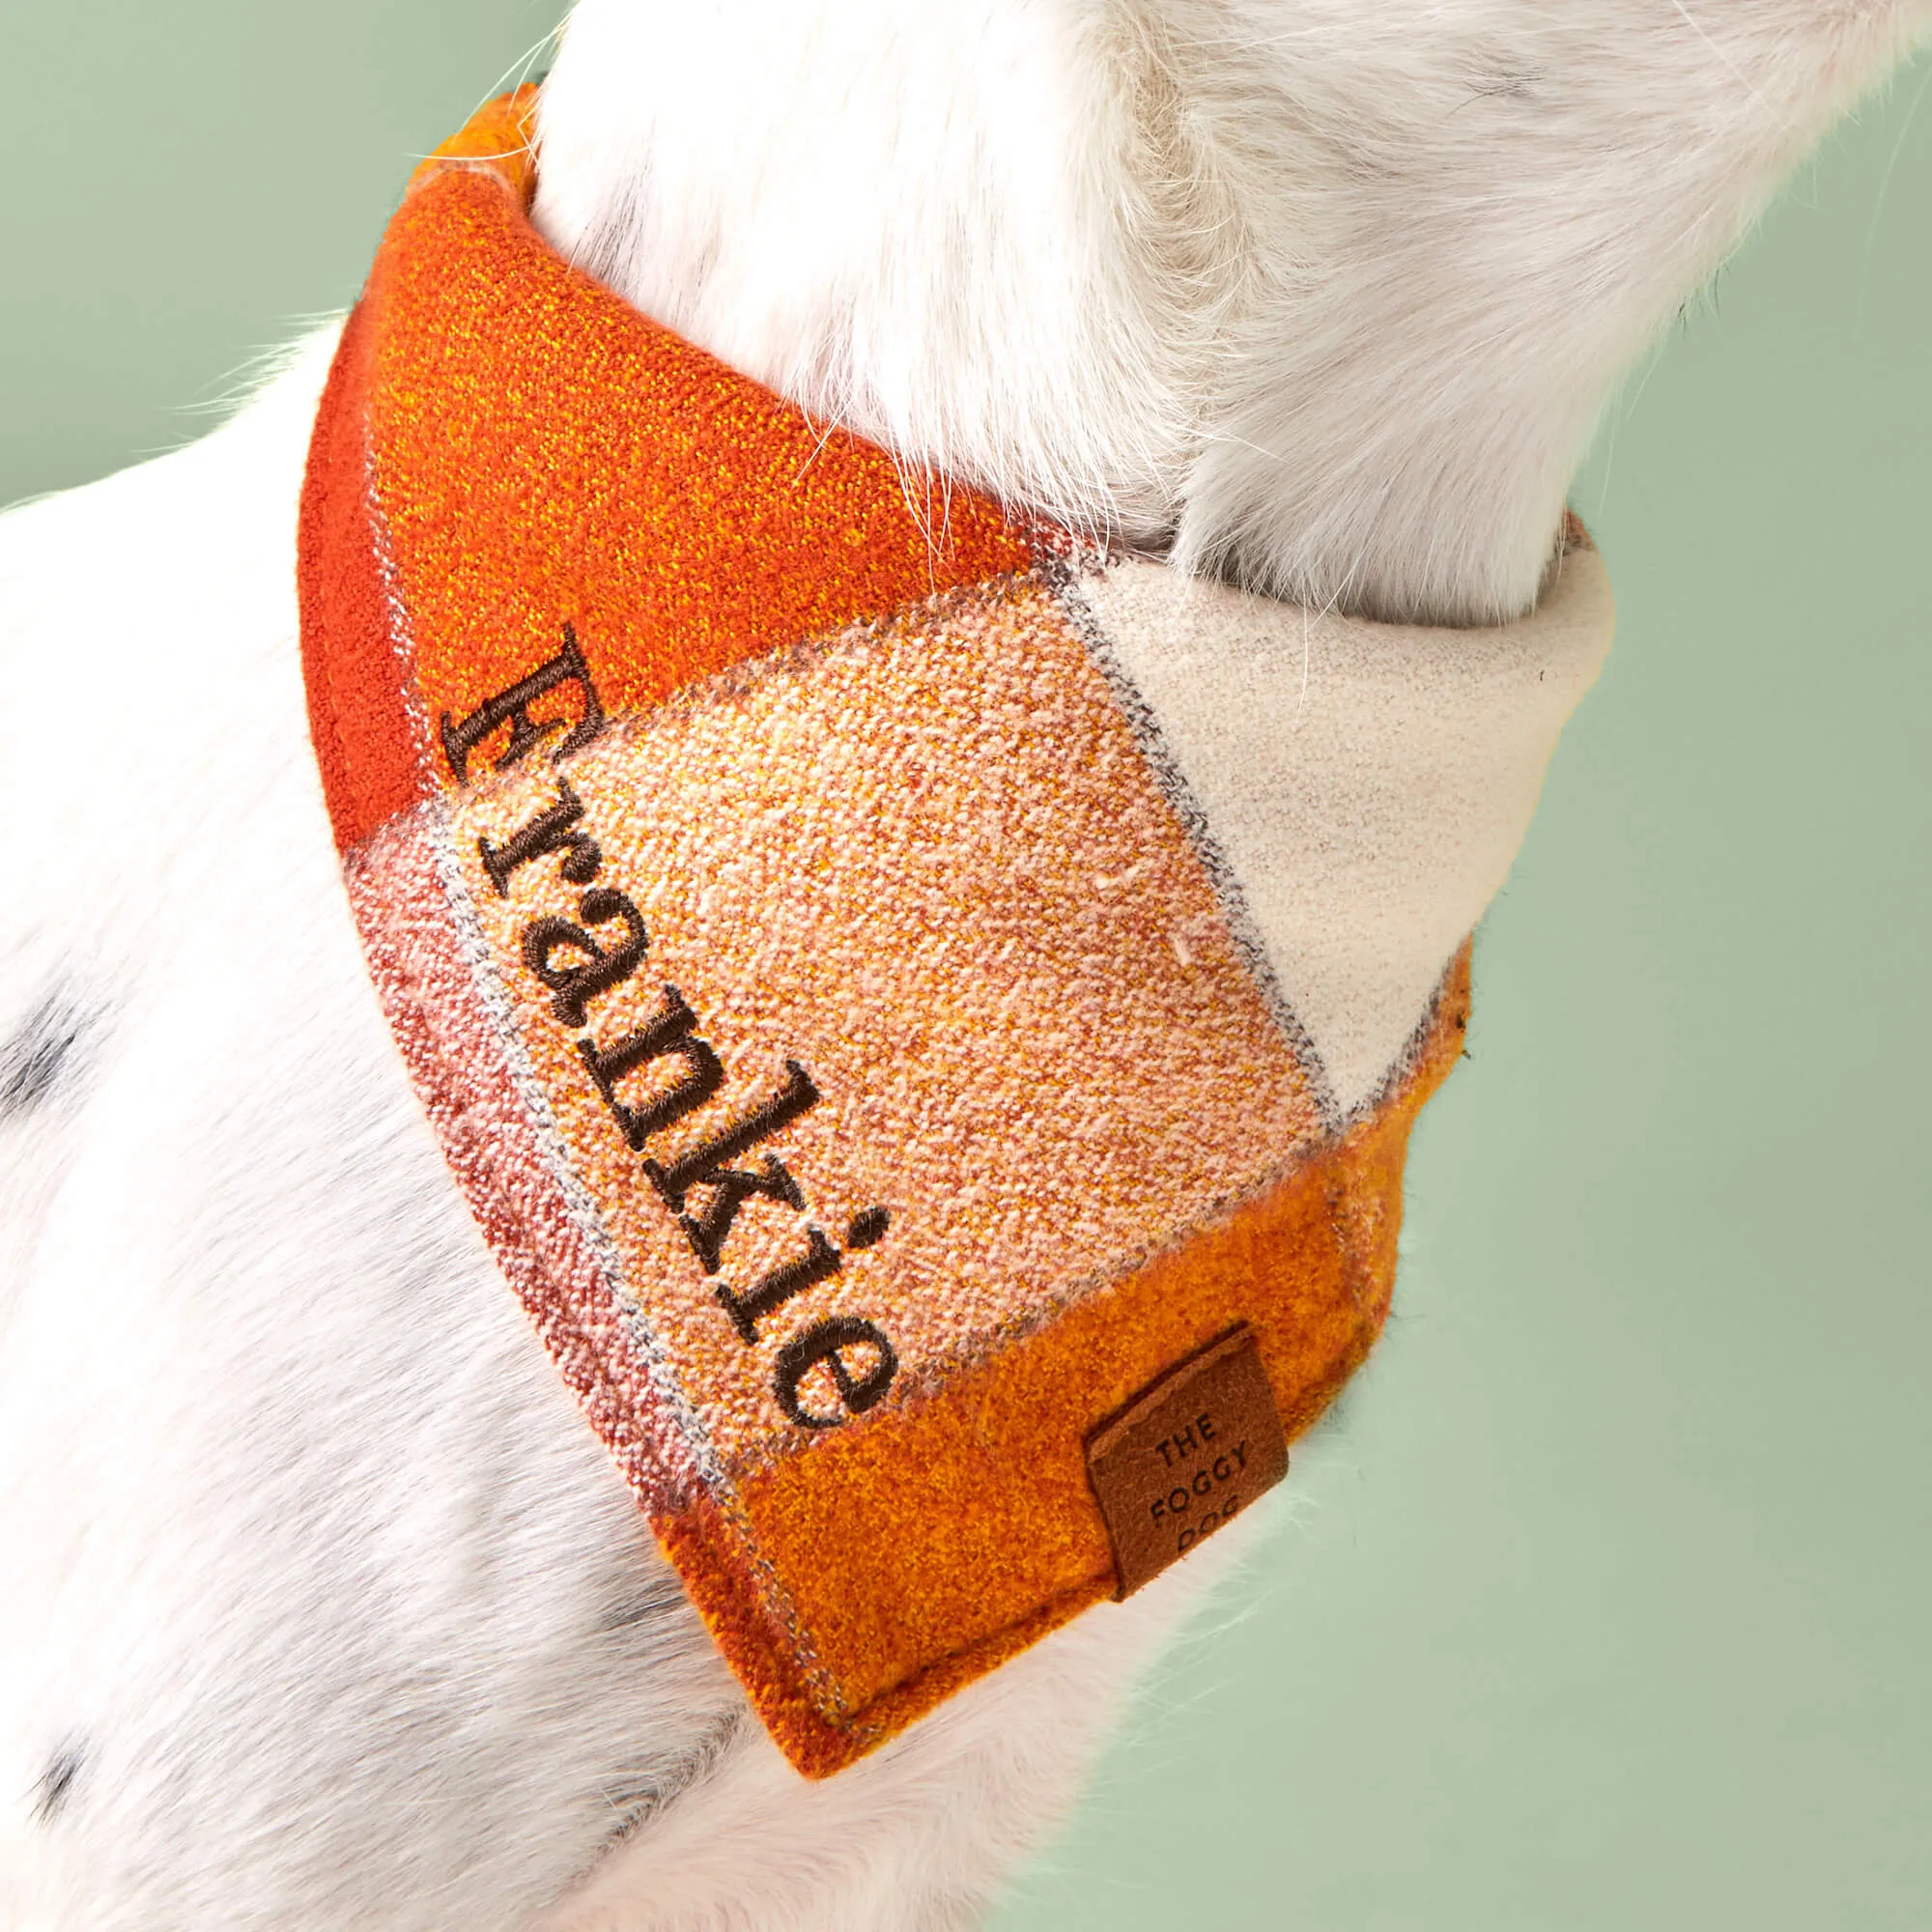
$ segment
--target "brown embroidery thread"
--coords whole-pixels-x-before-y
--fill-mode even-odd
[[[559,771],[557,797],[498,845],[479,838],[478,857],[498,896],[507,897],[515,873],[543,856],[557,857],[559,877],[582,890],[577,922],[550,914],[532,919],[521,929],[520,952],[526,969],[550,991],[553,1015],[574,1030],[586,1027],[588,1003],[631,980],[649,949],[645,921],[627,894],[592,882],[602,868],[602,845],[582,827],[583,802]],[[667,1163],[646,1156],[640,1170],[678,1222],[707,1277],[719,1277],[724,1243],[744,1204],[760,1197],[802,1214],[807,1201],[791,1172],[770,1151],[753,1170],[732,1164],[811,1109],[821,1096],[804,1066],[787,1059],[782,1088]],[[716,1097],[724,1080],[724,1065],[677,987],[666,985],[661,1011],[605,1046],[586,1033],[575,1041],[576,1054],[633,1152]],[[798,1427],[832,1428],[883,1401],[896,1374],[897,1356],[882,1329],[857,1316],[835,1316],[817,1321],[779,1349],[772,1389],[781,1411]],[[531,719],[529,706],[550,692],[574,684],[582,692],[582,716],[553,750],[553,764],[580,749],[601,730],[606,715],[573,628],[567,623],[559,655],[484,703],[460,723],[444,713],[440,732],[452,775],[467,783],[469,757],[506,724],[510,737],[493,768],[501,772],[568,722],[563,718]],[[802,1293],[841,1273],[844,1256],[816,1225],[808,1224],[805,1252],[769,1269],[742,1293],[718,1279],[713,1296],[746,1345],[758,1346],[758,1323]],[[620,1096],[619,1084],[668,1057],[684,1064],[678,1079],[646,1098]],[[891,1226],[890,1210],[875,1206],[851,1217],[846,1243],[854,1251],[875,1247]],[[819,1370],[838,1393],[843,1412],[828,1415],[806,1406],[801,1390]],[[708,1190],[701,1212],[689,1212],[686,1199],[695,1189]],[[613,941],[591,930],[617,923],[624,928]]]

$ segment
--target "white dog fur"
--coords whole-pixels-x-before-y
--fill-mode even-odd
[[[913,1928],[962,1925],[1070,1798],[1119,1695],[1201,1583],[1189,1565],[1129,1605],[1098,1609],[829,1783],[798,1780],[758,1729],[494,1266],[423,1122],[360,964],[306,742],[295,637],[293,512],[328,340],[310,342],[242,416],[193,448],[0,521],[0,815],[11,828],[0,982],[0,1927],[9,1932],[659,1932],[661,1928]],[[1610,387],[1825,127],[1924,25],[1928,0],[582,0],[544,97],[541,226],[647,311],[813,409],[1002,494],[1305,602],[1448,623],[1508,616],[1534,602],[1571,473]]]

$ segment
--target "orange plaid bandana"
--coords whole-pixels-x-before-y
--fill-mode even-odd
[[[838,434],[645,319],[554,255],[529,226],[528,89],[484,111],[411,185],[345,333],[314,432],[299,531],[302,637],[314,746],[369,967],[449,1162],[498,1260],[771,1732],[802,1771],[831,1773],[1086,1606],[1143,1581],[1252,1499],[1373,1344],[1388,1305],[1409,1123],[1462,1048],[1470,911],[1421,943],[1425,969],[1390,1037],[1299,1015],[1347,999],[1293,966],[1296,927],[1243,874],[1242,813],[1186,719],[1134,665],[1182,631],[1282,621],[1282,607],[1208,587],[1173,620],[1134,614],[1185,590],[1153,566],[1106,556],[957,488],[917,501],[889,454]],[[1352,1055],[1380,1069],[1363,1097],[1339,1096],[1333,1071]],[[1531,799],[1555,724],[1525,752]],[[1341,863],[1322,833],[1306,863]]]

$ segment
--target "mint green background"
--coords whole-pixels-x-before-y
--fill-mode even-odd
[[[1570,1928],[1916,1928],[1932,1923],[1932,1450],[1927,975],[1932,962],[1932,606],[1925,529],[1932,482],[1932,112],[1914,119],[1925,64],[1837,138],[1628,390],[1577,490],[1613,567],[1622,615],[1617,653],[1563,745],[1524,857],[1482,934],[1474,1049],[1418,1133],[1397,1319],[1341,1418],[1298,1454],[1284,1527],[1142,1698],[1078,1819],[993,1918],[997,1931],[1288,1926],[1318,1932],[1556,1932]],[[506,0],[337,0],[328,9],[67,0],[8,19],[12,196],[0,215],[0,500],[78,481],[187,436],[249,353],[352,296],[410,156],[434,144],[551,23],[548,8]]]

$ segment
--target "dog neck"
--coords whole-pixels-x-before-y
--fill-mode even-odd
[[[1900,44],[1924,6],[1758,0],[1695,20],[1669,0],[1607,0],[1587,11],[1521,0],[981,0],[935,9],[864,0],[825,8],[735,0],[702,8],[582,0],[544,95],[538,224],[552,242],[642,309],[808,409],[1013,502],[1302,604],[1448,624],[1502,620],[1530,608],[1547,572],[1570,478],[1615,381],[1750,220],[1778,177]]]

